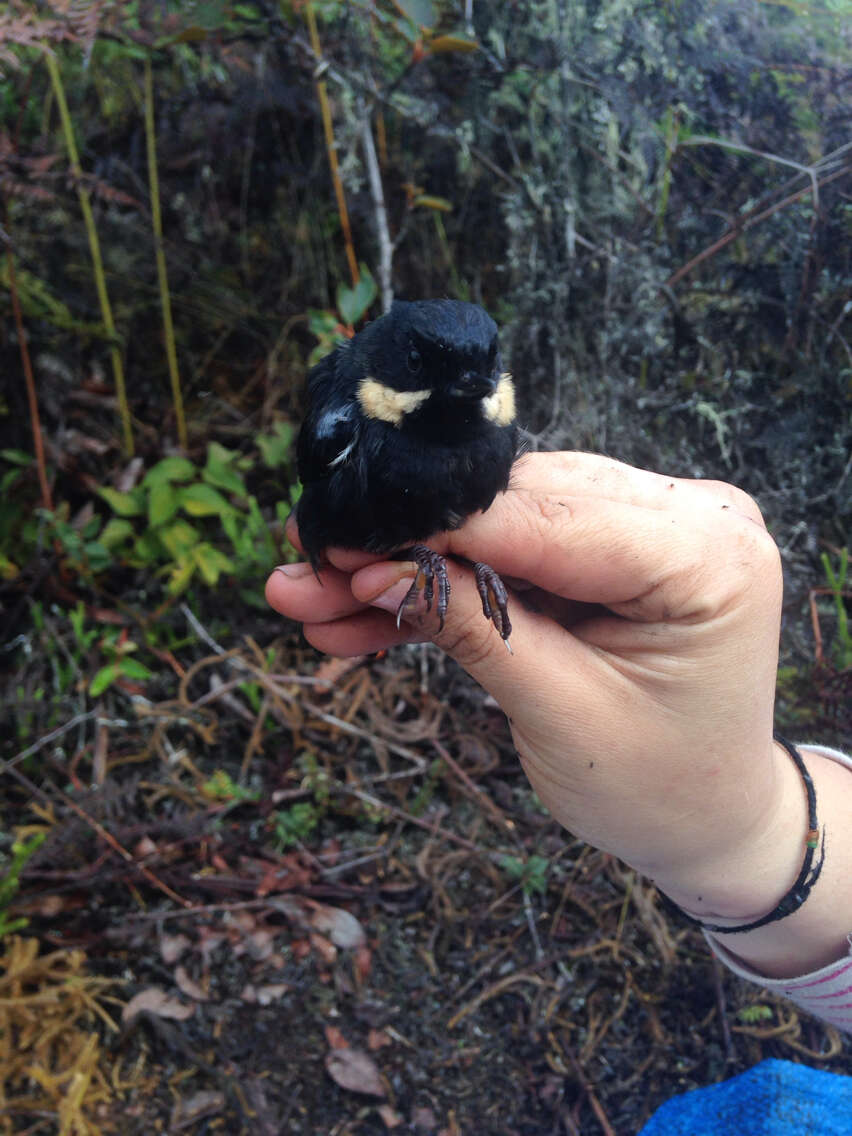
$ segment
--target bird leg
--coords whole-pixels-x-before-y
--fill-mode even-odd
[[[405,556],[416,564],[418,570],[410,587],[397,611],[397,627],[399,627],[404,612],[412,607],[418,595],[422,580],[424,598],[427,612],[431,610],[437,584],[437,602],[436,609],[439,619],[439,630],[443,629],[450,593],[450,585],[444,557],[419,543],[406,552]]]
[[[477,561],[474,565],[474,574],[485,617],[490,620],[511,652],[508,640],[512,630],[508,612],[508,597],[506,588],[500,576],[489,565]]]
[[[413,561],[417,567],[416,575],[397,612],[397,627],[399,627],[403,616],[413,606],[422,587],[426,610],[430,611],[437,595],[436,609],[439,619],[439,630],[443,629],[450,593],[450,582],[448,577],[445,558],[419,543],[406,552],[405,556]],[[503,582],[495,570],[485,563],[477,562],[473,567],[484,616],[491,621],[511,653],[511,648],[508,641],[511,633],[511,624],[508,612],[508,594]]]

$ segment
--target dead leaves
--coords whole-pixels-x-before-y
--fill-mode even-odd
[[[184,1021],[193,1015],[196,1008],[192,1005],[186,1005],[178,999],[171,996],[162,988],[154,986],[140,992],[132,998],[124,1007],[122,1013],[122,1023],[128,1025],[141,1013],[148,1013],[163,1018]]]
[[[387,1094],[376,1064],[364,1051],[348,1048],[333,1049],[326,1055],[325,1066],[330,1076],[340,1087],[352,1092],[357,1092],[383,1099]]]
[[[337,1026],[326,1026],[325,1033],[330,1049],[325,1059],[325,1067],[332,1079],[343,1089],[380,1098],[386,1097],[387,1092],[377,1065],[367,1053],[360,1049],[351,1047],[342,1032]]]

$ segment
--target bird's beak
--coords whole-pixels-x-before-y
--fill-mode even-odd
[[[448,386],[449,393],[454,397],[472,400],[481,399],[493,394],[496,388],[497,382],[496,376],[483,374],[477,371],[464,371]]]

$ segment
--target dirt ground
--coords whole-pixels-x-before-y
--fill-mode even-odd
[[[291,637],[263,653],[253,646],[196,659],[173,698],[142,708],[103,786],[67,788],[76,809],[64,809],[27,872],[19,902],[43,948],[82,946],[87,974],[114,981],[99,997],[106,1018],[87,1018],[99,1039],[97,1084],[107,1087],[80,1106],[92,1133],[379,1134],[389,1131],[492,1136],[598,1133],[632,1136],[659,1104],[674,1094],[729,1077],[772,1055],[850,1073],[851,1042],[743,983],[714,963],[701,935],[665,909],[654,888],[613,859],[574,840],[548,818],[525,783],[502,714],[462,672],[432,649],[405,649],[351,666],[323,662]],[[49,1108],[14,1107],[14,1079],[7,1084],[5,1132],[57,1132]],[[249,679],[266,691],[261,714],[246,693]]]

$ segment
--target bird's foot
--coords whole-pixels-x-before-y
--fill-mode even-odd
[[[437,589],[437,600],[436,609],[439,619],[439,630],[443,629],[450,593],[450,582],[448,577],[445,558],[419,543],[406,552],[405,556],[416,564],[418,570],[410,587],[397,611],[397,628],[405,612],[411,609],[416,600],[422,584],[426,610],[431,611]]]
[[[509,638],[512,630],[508,612],[508,594],[503,581],[493,568],[482,562],[475,562],[474,573],[485,617],[491,621],[505,643],[508,650],[512,653]]]
[[[397,612],[397,628],[406,612],[412,608],[422,587],[426,610],[430,612],[434,601],[439,619],[439,630],[443,629],[450,593],[450,587],[445,558],[423,545],[416,545],[404,554],[417,565],[417,573]],[[491,621],[511,653],[511,647],[508,641],[511,633],[511,624],[508,612],[508,596],[506,588],[498,574],[487,564],[478,562],[473,565],[475,578],[485,617]]]

